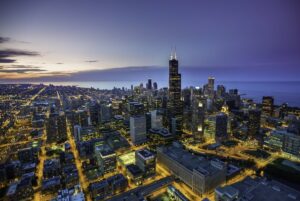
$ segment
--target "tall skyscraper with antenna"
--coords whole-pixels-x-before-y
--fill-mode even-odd
[[[171,132],[175,135],[180,135],[182,132],[182,128],[183,108],[181,98],[181,75],[178,71],[178,62],[176,54],[176,50],[171,52],[171,56],[169,62],[169,92],[168,109],[168,113],[169,127]]]

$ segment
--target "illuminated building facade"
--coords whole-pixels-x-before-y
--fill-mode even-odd
[[[180,135],[182,132],[182,125],[183,119],[182,121],[183,115],[183,108],[181,98],[181,75],[178,71],[178,61],[176,55],[176,51],[173,55],[173,52],[169,61],[169,94],[168,109],[168,113],[169,127],[172,134],[176,135]]]

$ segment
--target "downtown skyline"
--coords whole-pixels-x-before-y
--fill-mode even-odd
[[[239,2],[233,1],[227,4],[214,2],[199,1],[188,4],[179,1],[150,3],[133,1],[115,4],[113,2],[97,1],[86,2],[76,1],[71,5],[66,1],[49,1],[45,2],[31,1],[1,1],[0,21],[0,79],[6,81],[24,80],[29,81],[112,81],[120,79],[120,73],[123,77],[122,80],[139,81],[150,77],[157,80],[167,74],[167,67],[165,63],[172,49],[176,45],[181,68],[181,73],[185,74],[182,80],[196,80],[199,76],[203,80],[210,75],[216,76],[219,80],[232,81],[299,81],[298,77],[300,61],[300,27],[298,22],[299,14],[297,10],[300,6],[297,1],[282,2],[278,1],[265,1]]]

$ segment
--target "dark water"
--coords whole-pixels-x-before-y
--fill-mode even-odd
[[[292,106],[296,106],[300,107],[300,81],[296,81],[292,82],[288,81],[282,82],[240,82],[216,81],[215,85],[222,84],[226,86],[226,90],[236,88],[238,89],[240,94],[242,94],[242,97],[248,98],[252,98],[255,102],[261,102],[262,96],[273,96],[275,100],[275,104],[281,104],[285,102]],[[130,88],[132,84],[135,86],[140,84],[140,82],[128,81],[96,81],[92,82],[52,82],[52,84],[57,85],[73,85],[81,87],[90,87],[102,89],[111,89],[114,87],[123,88],[121,87]],[[202,86],[207,81],[187,81],[183,83],[183,87],[194,86]],[[158,81],[158,87],[166,87],[168,83],[165,81]],[[45,82],[42,84],[50,84],[49,82]],[[144,84],[145,87],[145,81]]]

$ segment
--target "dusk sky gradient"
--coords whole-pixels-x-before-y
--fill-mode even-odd
[[[121,80],[143,79],[152,76],[157,79],[162,75],[166,75],[169,55],[172,47],[176,46],[179,57],[181,71],[185,73],[183,79],[196,79],[213,75],[223,80],[300,80],[300,0],[292,0],[218,1],[205,0],[185,1],[169,1],[161,0],[143,1],[139,0],[113,1],[53,0],[49,1],[31,0],[1,0],[0,5],[0,79],[7,80],[19,79],[38,80],[109,80],[119,79],[122,72]]]

